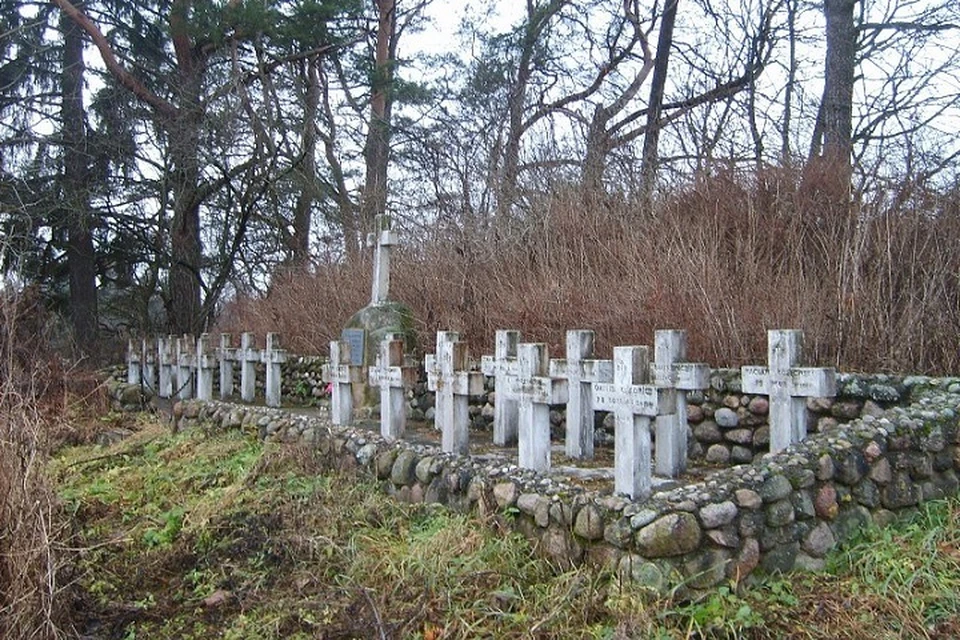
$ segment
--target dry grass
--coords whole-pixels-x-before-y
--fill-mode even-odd
[[[596,329],[599,347],[607,354],[613,344],[650,344],[655,328],[682,328],[688,330],[692,356],[719,366],[734,366],[765,358],[767,328],[797,328],[805,331],[808,360],[852,370],[949,373],[960,366],[960,213],[955,199],[912,193],[907,197],[884,197],[856,206],[831,195],[828,170],[811,177],[780,169],[750,176],[722,175],[700,179],[683,190],[663,196],[653,215],[641,213],[632,203],[567,191],[534,202],[524,219],[467,225],[441,221],[420,227],[410,224],[402,230],[405,244],[394,261],[392,297],[413,307],[422,345],[429,352],[437,329],[459,330],[475,349],[490,350],[495,329],[521,328],[526,339],[543,341],[560,350],[567,328]],[[288,274],[276,280],[266,297],[237,301],[223,317],[223,329],[282,332],[289,348],[302,353],[323,353],[349,316],[368,301],[370,265],[347,266],[331,262],[316,264],[309,273]]]
[[[24,638],[57,638],[69,636],[71,600],[68,591],[68,557],[63,542],[68,534],[66,522],[45,473],[51,423],[56,415],[46,410],[41,399],[50,378],[51,368],[42,365],[46,360],[38,352],[37,313],[28,296],[5,293],[0,296],[0,636],[12,640]]]

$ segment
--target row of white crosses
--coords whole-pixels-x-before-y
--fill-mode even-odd
[[[256,349],[253,333],[243,333],[240,348],[232,348],[230,334],[221,334],[219,348],[213,348],[209,334],[204,334],[195,339],[190,335],[161,337],[157,339],[155,349],[152,341],[144,340],[138,345],[131,339],[128,344],[128,384],[142,384],[162,398],[190,399],[196,395],[197,399],[208,401],[213,399],[215,373],[219,372],[220,397],[227,400],[233,393],[234,362],[241,363],[241,399],[248,403],[254,401],[256,385],[256,363],[264,363],[266,369],[265,392],[265,405],[278,408],[281,403],[281,366],[287,359],[287,354],[280,346],[278,333],[267,333],[265,349]]]
[[[566,454],[573,459],[592,459],[595,411],[611,411],[615,424],[615,491],[638,499],[650,494],[652,483],[651,421],[656,431],[656,474],[675,478],[686,469],[687,439],[687,392],[708,388],[710,370],[706,364],[686,362],[686,339],[683,331],[656,331],[653,363],[645,346],[615,347],[613,360],[594,359],[594,332],[581,330],[566,333],[567,358],[550,360],[545,343],[522,343],[519,331],[497,331],[494,356],[483,356],[480,371],[472,371],[467,347],[455,332],[438,332],[435,353],[425,357],[428,388],[436,393],[436,422],[443,451],[466,455],[469,449],[468,397],[483,392],[483,375],[495,378],[494,443],[503,447],[517,441],[519,466],[544,472],[550,470],[550,406],[566,403],[567,425]],[[776,452],[806,437],[805,398],[835,396],[835,371],[829,368],[799,368],[801,333],[797,331],[769,331],[769,367],[743,367],[743,392],[770,395],[771,450]],[[390,440],[402,437],[405,418],[404,389],[413,383],[412,371],[402,369],[402,342],[395,336],[382,343],[377,365],[367,373],[371,385],[381,389],[381,433]],[[334,424],[349,424],[352,410],[352,385],[363,376],[362,367],[351,365],[347,343],[331,342],[331,361],[324,378],[333,384],[332,416]]]

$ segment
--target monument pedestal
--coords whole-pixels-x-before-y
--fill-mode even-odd
[[[412,353],[416,347],[416,337],[413,325],[413,311],[401,302],[385,301],[379,303],[371,304],[354,314],[347,322],[341,336],[341,340],[350,344],[351,364],[361,366],[364,372],[376,364],[376,359],[380,344],[389,334],[400,334],[404,343],[404,353]],[[362,382],[353,384],[355,408],[372,407],[380,402],[379,389],[370,387],[364,374]]]

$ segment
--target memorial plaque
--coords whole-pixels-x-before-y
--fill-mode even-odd
[[[350,350],[350,365],[357,366],[362,366],[364,362],[365,348],[365,333],[363,329],[344,329],[341,336],[341,340],[349,344]]]

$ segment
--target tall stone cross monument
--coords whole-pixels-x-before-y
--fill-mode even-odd
[[[403,351],[409,353],[415,350],[415,336],[412,311],[403,303],[390,299],[390,259],[393,248],[399,244],[398,235],[393,229],[389,216],[381,215],[376,218],[374,231],[367,236],[367,246],[373,249],[373,268],[370,303],[350,317],[341,334],[341,341],[349,344],[350,365],[360,367],[363,372],[376,365],[376,358],[383,341],[396,334],[404,343]],[[379,390],[370,389],[366,375],[352,386],[354,397],[354,406],[359,409],[371,407],[379,402]]]
[[[377,219],[375,232],[368,234],[367,245],[374,248],[374,260],[371,299],[370,305],[378,305],[387,301],[389,293],[390,279],[390,257],[391,247],[398,245],[399,243],[397,234],[392,230],[392,224],[389,217],[381,214]]]

